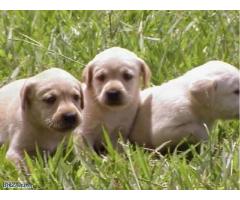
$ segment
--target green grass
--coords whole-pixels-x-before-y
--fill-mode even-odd
[[[188,70],[209,60],[216,59],[223,60],[239,67],[239,48],[240,42],[239,29],[239,19],[240,13],[235,11],[88,11],[0,11],[0,85],[19,78],[30,76],[50,67],[56,66],[66,69],[79,79],[84,65],[103,49],[113,46],[120,46],[132,50],[145,60],[151,68],[153,74],[152,84],[158,84],[178,76]],[[102,157],[90,152],[75,157],[71,140],[65,151],[60,144],[57,153],[48,159],[39,155],[34,159],[27,158],[27,162],[31,172],[30,177],[18,173],[12,164],[5,160],[6,146],[0,147],[0,190],[4,181],[26,181],[32,184],[34,189],[240,189],[240,170],[239,153],[240,149],[239,126],[239,121],[223,122],[219,121],[214,128],[208,142],[200,145],[200,153],[197,153],[191,145],[189,150],[179,153],[168,154],[164,156],[152,151],[147,151],[140,147],[134,147],[129,144],[123,144],[124,152],[119,154],[111,149],[111,145],[107,145],[109,153]],[[194,157],[189,160],[187,155],[189,151]]]

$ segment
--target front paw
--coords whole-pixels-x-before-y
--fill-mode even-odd
[[[27,175],[29,174],[29,171],[27,167],[26,163],[24,159],[23,152],[18,151],[9,149],[7,152],[6,157],[6,158],[14,164],[18,170],[22,172]]]

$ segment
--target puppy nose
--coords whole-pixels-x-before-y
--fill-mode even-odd
[[[110,100],[115,101],[119,100],[121,94],[120,91],[116,90],[111,90],[107,92],[107,98]]]
[[[75,113],[70,113],[72,112],[68,113],[64,113],[62,117],[64,122],[70,124],[76,123],[77,121],[77,114]]]

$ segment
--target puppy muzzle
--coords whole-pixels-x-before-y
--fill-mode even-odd
[[[57,124],[54,128],[59,131],[61,132],[65,132],[70,131],[76,128],[80,122],[80,118],[78,114],[79,113],[71,112],[66,112],[68,113],[63,113],[60,118],[60,119],[57,123]]]
[[[112,106],[118,106],[123,104],[123,95],[121,91],[117,90],[113,89],[115,90],[112,90],[106,91],[105,96],[105,100],[107,105]]]

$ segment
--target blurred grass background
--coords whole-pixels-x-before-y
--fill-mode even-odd
[[[30,76],[50,67],[60,67],[70,72],[80,80],[83,67],[99,52],[113,46],[121,46],[134,52],[148,63],[153,73],[152,84],[158,84],[178,76],[192,68],[213,59],[223,60],[239,68],[240,48],[240,11],[235,11],[0,11],[0,86],[13,80]],[[186,152],[163,156],[144,151],[141,147],[134,148],[130,145],[125,145],[125,153],[120,155],[110,149],[110,153],[102,158],[93,154],[77,158],[73,156],[71,143],[65,153],[60,146],[58,153],[49,160],[39,157],[35,160],[27,159],[32,173],[30,177],[21,176],[5,158],[6,146],[0,148],[0,189],[4,181],[10,181],[24,180],[32,183],[35,189],[236,189],[240,189],[239,136],[239,121],[221,122],[216,123],[209,142],[201,145],[201,151],[198,155],[193,148],[189,148],[195,156],[189,161],[186,157]]]

